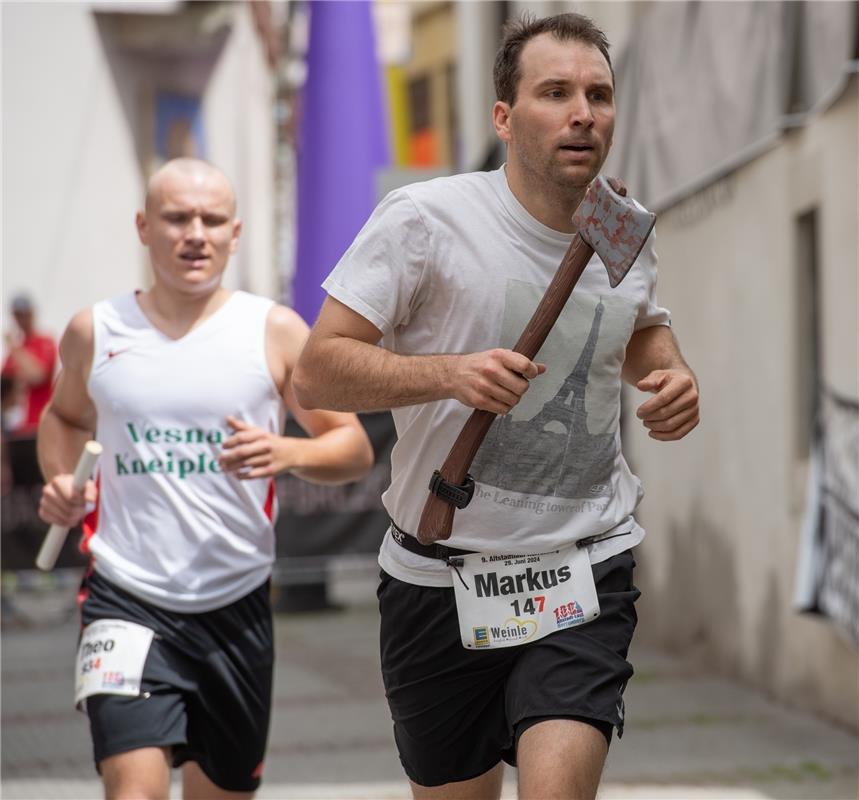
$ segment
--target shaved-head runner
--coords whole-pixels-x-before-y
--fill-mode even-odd
[[[166,798],[169,794],[171,768],[182,765],[184,800],[252,797],[261,779],[270,716],[273,646],[269,585],[274,552],[275,476],[286,470],[315,483],[341,483],[361,477],[372,465],[372,449],[360,423],[352,413],[302,410],[291,388],[291,375],[309,331],[297,314],[266,299],[222,287],[222,276],[242,230],[230,181],[215,167],[193,158],[168,161],[149,181],[144,208],[136,217],[137,232],[151,259],[152,286],[100,302],[72,317],[60,344],[62,371],[38,430],[38,453],[46,483],[39,512],[45,521],[71,527],[84,519],[85,546],[92,558],[80,594],[82,632],[78,651],[75,701],[89,716],[95,759],[108,798]],[[74,490],[72,473],[85,440],[95,437],[104,447],[95,478],[81,491]],[[310,438],[281,437],[286,411],[291,412]]]

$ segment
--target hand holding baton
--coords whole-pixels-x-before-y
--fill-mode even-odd
[[[50,571],[54,566],[70,529],[53,523],[46,535],[36,559],[36,566],[43,571]],[[92,473],[96,462],[102,451],[102,446],[94,440],[89,440],[85,445],[73,475],[73,485],[76,490],[83,490]]]

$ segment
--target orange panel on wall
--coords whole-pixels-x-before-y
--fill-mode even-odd
[[[413,133],[410,138],[409,145],[409,161],[412,166],[423,167],[430,167],[438,165],[438,145],[436,133],[431,129],[425,129]]]

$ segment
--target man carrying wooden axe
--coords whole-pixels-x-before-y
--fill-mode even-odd
[[[379,557],[382,669],[400,757],[416,798],[498,798],[504,761],[517,765],[520,798],[594,798],[613,729],[623,732],[623,690],[633,671],[626,658],[636,621],[632,549],[645,534],[632,515],[643,493],[620,452],[619,424],[621,379],[654,394],[636,412],[655,440],[680,440],[698,424],[698,386],[671,333],[669,312],[656,303],[652,216],[598,176],[611,144],[614,125],[614,82],[605,35],[577,13],[542,19],[523,19],[507,28],[495,65],[494,129],[507,147],[507,164],[496,172],[460,175],[405,187],[388,195],[324,284],[328,296],[293,376],[299,402],[305,406],[347,410],[393,409],[399,439],[392,455],[392,483],[382,498],[393,522]]]

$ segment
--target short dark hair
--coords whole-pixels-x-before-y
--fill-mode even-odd
[[[518,84],[520,80],[520,57],[525,44],[531,39],[544,33],[552,33],[558,41],[577,40],[596,47],[606,59],[614,82],[614,74],[609,53],[609,44],[606,36],[589,17],[575,13],[565,13],[549,17],[539,18],[527,12],[517,19],[506,23],[502,31],[502,41],[495,58],[493,74],[497,99],[512,106],[515,101]]]

